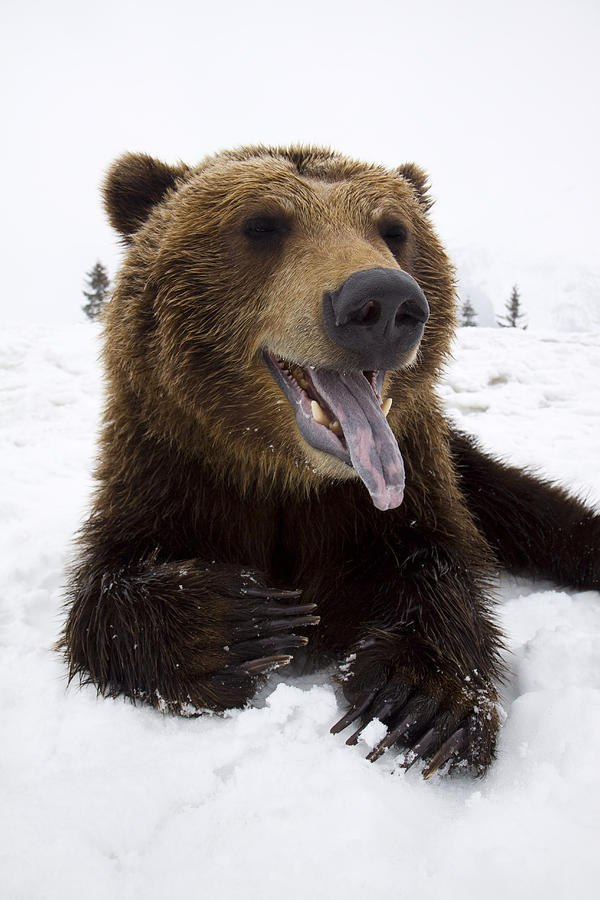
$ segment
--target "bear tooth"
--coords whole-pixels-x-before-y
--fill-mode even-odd
[[[392,398],[388,397],[381,406],[382,411],[384,416],[387,418],[389,412],[392,405]]]
[[[308,383],[304,376],[304,373],[301,367],[295,364],[291,364],[289,370],[290,373],[304,391],[308,387]]]
[[[336,419],[329,424],[329,428],[332,432],[338,436],[341,436],[343,433],[341,426],[338,420]]]
[[[317,402],[313,400],[311,403],[311,407],[313,418],[317,423],[325,426],[329,426],[330,422],[329,418]]]

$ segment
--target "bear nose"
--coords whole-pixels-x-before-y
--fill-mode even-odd
[[[325,328],[330,338],[338,345],[353,352],[355,364],[364,369],[392,369],[404,354],[415,346],[422,337],[425,324],[429,316],[429,307],[425,295],[415,280],[407,273],[394,269],[377,268],[352,273],[336,291],[324,293],[323,304]]]

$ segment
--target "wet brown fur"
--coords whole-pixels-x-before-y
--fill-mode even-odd
[[[482,455],[469,439],[450,431],[433,390],[450,346],[455,322],[453,270],[427,218],[430,204],[424,172],[411,164],[392,171],[317,149],[252,147],[207,158],[198,167],[170,167],[138,154],[118,159],[104,185],[108,216],[130,246],[105,318],[107,398],[93,511],[81,534],[81,555],[71,578],[69,614],[63,640],[71,672],[94,682],[102,693],[123,693],[180,712],[244,705],[261,679],[247,670],[247,661],[285,650],[286,634],[269,597],[251,594],[256,584],[302,590],[301,603],[317,603],[320,626],[294,630],[309,637],[308,646],[289,650],[304,668],[357,653],[343,686],[351,702],[364,690],[380,690],[379,700],[438,725],[441,740],[462,722],[469,722],[469,746],[463,757],[478,772],[492,759],[497,722],[494,681],[502,676],[501,639],[490,609],[489,580],[498,559],[512,569],[550,577],[578,587],[598,587],[599,518],[569,495]],[[413,276],[426,294],[432,312],[415,360],[387,377],[382,395],[394,398],[389,420],[407,465],[406,496],[398,510],[379,512],[347,465],[304,444],[288,403],[259,356],[264,346],[301,365],[343,369],[349,358],[324,334],[320,311],[324,291],[337,289],[355,270],[400,267]],[[268,213],[283,218],[287,236],[266,249],[249,243],[242,226],[251,215]],[[392,247],[381,237],[380,222],[398,218],[408,226],[408,241]]]

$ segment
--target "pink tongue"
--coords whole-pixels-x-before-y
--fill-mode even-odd
[[[381,510],[395,508],[402,503],[404,491],[405,477],[403,460],[395,437],[381,409],[377,398],[365,376],[360,372],[339,373],[327,370],[309,369],[309,373],[314,386],[342,427],[353,467],[366,486],[376,507]]]

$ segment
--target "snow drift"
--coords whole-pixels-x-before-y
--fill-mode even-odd
[[[176,720],[124,701],[98,699],[92,687],[66,689],[64,664],[52,648],[61,624],[61,587],[74,531],[86,512],[101,396],[97,327],[84,324],[65,328],[13,328],[0,337],[2,492],[0,498],[0,525],[4,550],[0,564],[1,782],[0,866],[3,896],[10,898],[185,898],[207,895],[213,898],[361,898],[368,896],[435,898],[565,898],[593,896],[600,878],[597,839],[600,817],[600,596],[504,578],[499,586],[499,616],[508,636],[511,679],[503,696],[507,719],[500,735],[497,761],[485,779],[435,777],[426,784],[415,771],[399,772],[393,751],[373,765],[364,759],[372,729],[355,749],[328,730],[343,711],[327,671],[312,679],[273,678],[254,707],[220,716]],[[463,329],[441,394],[455,423],[518,464],[531,464],[600,503],[600,333],[542,335],[511,330]]]

